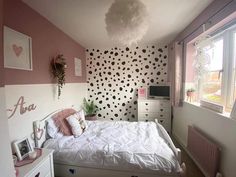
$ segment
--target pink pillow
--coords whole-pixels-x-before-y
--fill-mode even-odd
[[[64,110],[63,110],[59,112],[52,116],[52,120],[53,119],[55,124],[59,129],[59,130],[62,134],[66,136],[70,136],[73,135],[71,129],[70,125],[69,124],[66,119],[66,118],[75,113],[77,112],[73,109],[66,109]]]

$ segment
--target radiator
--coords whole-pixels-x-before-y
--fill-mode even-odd
[[[203,172],[206,177],[215,177],[218,171],[220,158],[220,151],[219,146],[218,146],[205,136],[198,130],[192,126],[188,126],[188,137],[187,148],[189,152],[192,157],[196,162],[199,167]]]

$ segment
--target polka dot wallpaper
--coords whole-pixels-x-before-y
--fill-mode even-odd
[[[147,87],[151,85],[165,85],[167,82],[167,75],[168,63],[167,55],[168,51],[167,46],[157,46],[151,45],[142,47],[139,46],[130,48],[126,47],[122,48],[116,47],[109,49],[87,49],[86,54],[88,93],[88,100],[94,100],[99,109],[98,114],[97,113],[99,119],[112,120],[118,120],[137,121],[137,89],[140,87]]]

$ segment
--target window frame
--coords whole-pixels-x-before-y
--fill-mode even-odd
[[[234,51],[236,48],[236,24],[212,36],[214,42],[220,39],[221,37],[223,40],[223,52],[222,71],[221,75],[222,79],[221,84],[221,94],[222,102],[220,105],[224,106],[226,111],[227,110],[231,110],[233,106],[234,102],[234,94],[233,94],[236,81],[236,72],[233,75],[233,71],[234,67],[236,71],[236,52],[236,51]],[[210,103],[214,104],[218,104],[217,103],[209,101],[209,100],[203,98],[203,93],[202,88],[203,90],[203,84],[202,86],[203,79],[199,79],[198,84],[198,101],[203,100]]]
[[[229,62],[228,66],[232,66],[228,68],[228,81],[227,92],[227,98],[226,107],[232,109],[234,102],[234,98],[231,98],[231,94],[233,93],[234,89],[233,85],[234,85],[236,80],[235,79],[236,75],[230,74],[233,73],[233,68],[235,68],[236,69],[235,63],[236,64],[235,60],[236,55],[236,51],[234,51],[236,43],[236,28],[235,24],[234,27],[230,29],[229,28],[228,35],[228,43],[229,47],[228,52],[228,57],[232,59]]]

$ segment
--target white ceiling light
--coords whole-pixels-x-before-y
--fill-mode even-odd
[[[130,45],[139,41],[140,41],[147,31],[148,27],[148,15],[146,6],[139,0],[115,0],[111,6],[106,14],[105,23],[106,21],[106,29],[108,34],[110,38],[123,44],[124,45]]]

